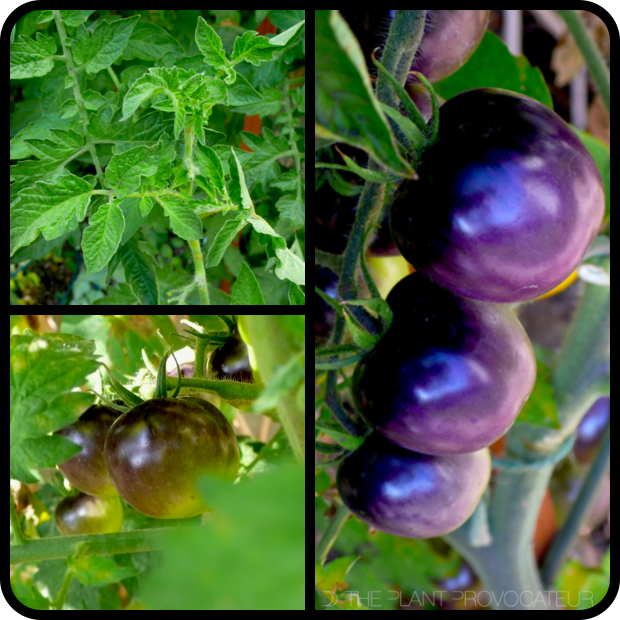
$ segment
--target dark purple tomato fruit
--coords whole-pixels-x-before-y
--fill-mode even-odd
[[[352,389],[356,405],[366,421],[387,439],[407,449],[434,455],[462,454],[479,450],[492,444],[509,430],[531,393],[536,379],[536,364],[531,342],[510,307],[455,296],[416,273],[400,281],[386,298],[394,314],[393,324],[374,349],[357,366],[354,372]]]
[[[244,382],[249,383],[254,383],[247,347],[241,338],[237,330],[235,329],[232,337],[223,345],[214,350],[209,357],[208,368],[208,373],[211,378],[223,380],[224,379]]]
[[[577,430],[577,438],[574,449],[577,460],[581,463],[588,463],[592,461],[600,445],[608,425],[610,418],[610,397],[602,397],[597,400],[584,417]]]
[[[593,158],[573,130],[556,114],[534,99],[499,89],[478,89],[459,94],[441,107],[439,140],[425,152],[418,168],[419,181],[406,181],[399,187],[390,210],[392,235],[401,253],[415,268],[437,284],[457,294],[486,301],[517,302],[536,298],[558,286],[575,271],[601,227],[605,211],[605,197],[601,177]]]
[[[108,407],[101,405],[94,405],[87,410],[76,422],[54,433],[63,436],[82,447],[82,451],[57,467],[65,477],[76,489],[96,497],[112,497],[117,495],[108,474],[103,455],[104,444],[107,432],[120,413]]]
[[[319,295],[315,293],[315,345],[324,345],[331,334],[335,323],[336,315],[335,310],[324,301]],[[315,281],[318,288],[333,299],[337,299],[338,277],[329,269],[319,266],[315,266]]]
[[[123,511],[121,502],[118,496],[106,498],[98,498],[80,493],[79,495],[68,497],[61,500],[58,505],[55,512],[55,520],[58,531],[64,536],[115,533],[120,531],[123,523]]]
[[[463,66],[473,54],[482,40],[488,25],[491,10],[428,10],[426,20],[424,34],[411,70],[420,72],[431,82],[436,82],[450,76]]]
[[[432,82],[438,81],[454,73],[466,63],[479,45],[485,33],[489,20],[490,10],[428,10],[423,37],[412,70],[421,72]],[[384,47],[389,29],[390,22],[395,14],[394,10],[344,10],[340,11],[352,30],[364,53],[369,70],[375,75],[376,69],[372,61],[372,50]],[[381,60],[381,51],[377,57]]]
[[[442,536],[457,529],[471,516],[489,483],[491,471],[491,457],[488,449],[468,454],[445,456],[434,456],[403,449],[374,433],[360,448],[345,459],[339,468],[337,476],[338,489],[343,502],[358,518],[381,531],[398,536],[418,539]]]
[[[112,482],[121,497],[136,510],[151,517],[163,519],[194,517],[209,509],[195,487],[198,476],[206,475],[232,481],[236,478],[239,465],[239,449],[233,429],[221,412],[208,402],[189,397],[184,399],[158,398],[144,402],[119,417],[109,430],[105,443],[104,456]]]

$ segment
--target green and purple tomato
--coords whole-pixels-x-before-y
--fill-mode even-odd
[[[109,430],[105,443],[104,456],[113,485],[124,500],[141,513],[160,519],[190,518],[208,510],[208,506],[199,493],[196,484],[199,477],[204,475],[231,481],[236,478],[239,465],[239,447],[231,425],[220,411],[208,402],[191,397],[182,399],[158,398],[146,401],[120,416]]]
[[[58,531],[64,536],[115,533],[120,531],[123,523],[123,509],[118,494],[112,497],[100,498],[81,493],[80,494],[62,499],[57,506],[55,512],[55,520]]]
[[[58,466],[65,478],[77,489],[89,495],[97,497],[111,497],[117,495],[108,474],[103,455],[104,444],[107,432],[120,413],[112,408],[102,405],[94,405],[87,410],[76,422],[54,433],[62,436],[83,447],[82,451]]]

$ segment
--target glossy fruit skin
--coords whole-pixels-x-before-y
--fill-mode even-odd
[[[214,350],[209,357],[208,368],[208,372],[209,376],[215,379],[225,379],[250,383],[254,383],[247,347],[239,335],[238,331],[235,330],[233,337],[220,347]]]
[[[204,399],[197,396],[180,395],[177,400],[187,401],[202,407],[205,403],[207,408],[209,407],[210,403]]]
[[[471,516],[490,480],[491,468],[491,457],[488,449],[464,455],[440,456],[426,455],[398,447],[377,434],[372,434],[363,445],[340,464],[337,476],[338,489],[343,502],[358,518],[381,531],[398,536],[418,539],[442,536],[458,528]]]
[[[412,66],[412,71],[420,72],[431,82],[437,82],[453,74],[465,64],[475,51],[482,40],[488,25],[491,10],[428,10],[426,20],[424,34],[419,48]]]
[[[84,493],[97,497],[113,497],[117,495],[108,474],[103,455],[105,439],[109,429],[120,413],[108,407],[100,405],[94,405],[87,410],[76,422],[55,433],[69,439],[83,448],[81,452],[58,466],[65,477],[73,486]]]
[[[391,209],[390,225],[395,242],[403,255],[415,268],[437,284],[457,294],[482,300],[506,303],[533,299],[555,288],[576,269],[601,227],[605,211],[605,197],[601,177],[593,158],[573,130],[555,113],[533,99],[498,89],[478,89],[459,94],[441,107],[439,140],[424,153],[418,169],[420,181],[404,181],[396,193]]]
[[[60,501],[55,512],[55,520],[58,531],[64,536],[111,533],[120,532],[123,521],[123,511],[121,502],[118,495],[108,498],[98,498],[80,493],[79,495],[68,497]]]
[[[233,429],[221,412],[208,402],[195,399],[156,398],[143,403],[120,416],[109,430],[105,443],[104,456],[112,482],[121,497],[136,510],[152,517],[163,519],[194,517],[209,509],[196,489],[196,478],[201,475],[208,475],[230,481],[235,479],[239,465],[239,449]]]
[[[352,391],[355,402],[364,419],[381,434],[392,442],[410,450],[435,455],[453,455],[477,451],[492,444],[509,430],[531,393],[536,379],[536,362],[530,340],[512,311],[505,305],[485,303],[455,296],[415,273],[400,281],[386,298],[394,314],[393,323],[371,353],[358,363],[353,376]]]
[[[610,418],[610,397],[601,397],[594,404],[586,414],[580,424],[577,430],[577,439],[575,443],[574,451],[578,462],[585,464],[590,463],[595,457],[606,431]]]

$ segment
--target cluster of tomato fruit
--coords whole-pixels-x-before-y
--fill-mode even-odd
[[[573,130],[556,114],[534,99],[498,89],[478,89],[456,96],[441,107],[438,139],[427,145],[415,167],[420,178],[400,184],[390,207],[390,229],[396,248],[417,271],[394,286],[387,300],[395,318],[375,348],[356,366],[352,382],[353,397],[358,410],[373,432],[360,449],[347,456],[338,469],[338,485],[341,497],[354,514],[381,531],[418,539],[443,535],[459,527],[472,514],[490,480],[491,462],[488,447],[509,430],[530,394],[536,379],[536,361],[529,339],[507,303],[531,300],[557,287],[576,269],[602,225],[606,203],[601,177],[593,158]],[[489,11],[430,11],[418,61],[425,64],[423,70],[433,81],[445,77],[438,66],[461,66],[463,62],[448,62],[450,35],[439,32],[441,24],[454,26],[459,18],[486,26]],[[336,315],[328,306],[316,303],[315,343],[324,343]],[[337,279],[323,271],[318,274],[331,296],[336,297]],[[481,39],[484,28],[473,47],[467,46],[470,55]]]
[[[122,499],[143,514],[160,519],[189,518],[205,512],[208,508],[195,486],[198,476],[208,475],[231,481],[237,477],[240,457],[237,440],[231,424],[216,407],[198,397],[182,396],[178,398],[154,398],[122,413],[104,405],[93,405],[73,424],[57,432],[83,448],[80,453],[59,465],[60,472],[81,493],[64,499],[57,506],[55,514],[57,529],[64,535],[120,532],[123,521]],[[207,372],[209,378],[254,382],[246,347],[236,331],[231,339],[210,354]],[[182,377],[194,376],[194,364],[184,364],[180,366]],[[179,376],[176,367],[168,376]]]

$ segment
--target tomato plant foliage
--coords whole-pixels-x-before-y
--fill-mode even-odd
[[[196,11],[191,29],[179,10],[164,27],[154,22],[153,11],[123,11],[121,16],[102,11],[37,11],[38,32],[17,35],[10,50],[10,76],[19,100],[11,110],[10,251],[14,264],[60,252],[65,242],[79,250],[85,269],[79,278],[92,294],[83,293],[86,303],[140,305],[304,304],[305,271],[304,138],[305,90],[304,82],[305,30],[304,11],[249,12],[241,24],[222,23],[211,11]],[[242,131],[241,115],[261,118],[259,134]],[[272,19],[268,37],[257,32],[267,13]]]

